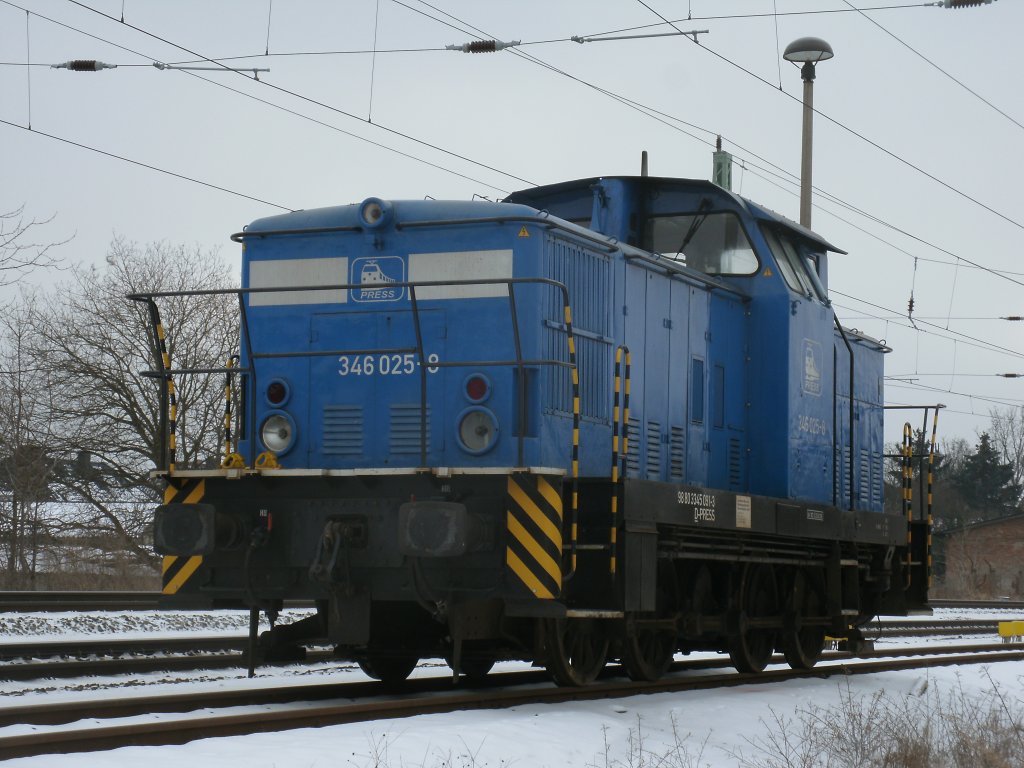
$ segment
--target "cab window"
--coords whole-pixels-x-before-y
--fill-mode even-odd
[[[758,271],[759,263],[748,238],[737,216],[729,212],[699,212],[694,214],[676,214],[653,216],[646,221],[643,245],[645,249],[680,262],[689,267],[710,275],[752,275]]]

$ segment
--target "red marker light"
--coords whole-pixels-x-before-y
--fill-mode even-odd
[[[474,375],[467,380],[465,386],[465,390],[467,398],[474,402],[480,402],[487,396],[489,389],[488,382],[482,376]]]
[[[270,403],[275,405],[279,405],[285,400],[287,393],[287,389],[284,383],[280,381],[274,381],[269,384],[267,388],[267,398]]]

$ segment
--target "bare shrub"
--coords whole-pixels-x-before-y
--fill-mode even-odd
[[[603,727],[603,751],[599,758],[603,761],[587,764],[592,768],[707,768],[710,764],[702,761],[709,734],[705,738],[696,752],[692,751],[684,742],[692,735],[680,731],[676,716],[673,712],[671,719],[672,743],[652,747],[649,738],[645,737],[640,717],[637,717],[637,726],[630,729],[627,737],[628,753],[623,759],[613,757],[611,744],[608,739],[608,727]]]
[[[739,749],[728,753],[744,765],[756,768],[1009,768],[1024,765],[1024,717],[1019,702],[1011,699],[990,679],[993,690],[981,697],[972,697],[959,686],[947,694],[924,686],[918,695],[894,696],[883,691],[866,696],[853,695],[848,686],[840,690],[840,704],[826,707],[814,705],[798,711],[796,719],[788,719],[772,710],[770,719],[762,720],[766,733],[747,740],[751,753]]]

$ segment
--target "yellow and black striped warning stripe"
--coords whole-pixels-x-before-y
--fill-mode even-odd
[[[168,595],[177,593],[197,571],[202,564],[204,558],[200,555],[190,556],[175,556],[169,555],[163,557],[162,570],[162,593]],[[164,496],[164,503],[195,504],[201,501],[205,493],[205,479],[190,479],[183,481],[169,481]]]
[[[165,374],[165,384],[168,401],[169,413],[168,422],[169,426],[168,439],[168,468],[171,473],[175,470],[177,437],[176,433],[177,411],[177,393],[173,378],[170,374]],[[156,331],[158,347],[164,371],[171,370],[171,363],[166,341],[166,336],[162,323],[156,314]]]
[[[907,523],[907,547],[905,559],[906,574],[905,579],[905,588],[909,588],[911,583],[912,563],[912,557],[913,487],[912,481],[913,469],[913,432],[910,423],[905,423],[903,430],[902,470],[903,490],[903,507]]]
[[[611,521],[609,542],[610,554],[609,568],[611,576],[615,577],[617,570],[617,532],[621,490],[619,483],[620,477],[620,458],[622,462],[621,477],[625,476],[625,458],[628,452],[628,435],[631,357],[628,347],[621,345],[615,351],[613,417],[613,437],[611,478],[612,482],[611,505]],[[623,357],[625,362],[625,382],[622,413],[622,449],[620,454],[620,393],[622,393],[622,369]]]
[[[541,599],[554,599],[561,592],[562,523],[563,511],[561,494],[557,482],[539,475],[510,475],[507,482],[507,529],[506,565],[511,583],[522,585],[531,596]]]
[[[927,586],[930,590],[932,583],[932,571],[933,566],[932,549],[933,505],[934,461],[936,452],[937,424],[940,407],[936,405],[933,421],[928,462],[927,493],[927,531],[926,550]]]

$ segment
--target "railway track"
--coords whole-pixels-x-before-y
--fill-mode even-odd
[[[716,663],[677,661],[669,675],[655,683],[633,683],[616,676],[614,667],[594,685],[582,688],[558,688],[545,681],[544,673],[534,671],[494,674],[481,686],[454,688],[448,678],[429,678],[410,681],[400,697],[386,695],[380,683],[329,683],[285,688],[181,694],[166,696],[17,707],[0,711],[0,725],[33,724],[39,729],[32,733],[0,737],[0,759],[56,753],[106,750],[123,746],[180,744],[196,739],[473,709],[501,709],[519,705],[617,698],[642,694],[678,692],[806,678],[822,678],[939,666],[1024,661],[1024,644],[1002,645],[989,644],[877,651],[853,660],[843,654],[828,654],[814,670],[771,669],[752,675],[733,672],[686,675],[698,669],[713,670]],[[152,713],[189,713],[142,723],[121,724],[116,719]],[[43,725],[72,722],[85,718],[102,718],[98,725],[65,729]],[[231,712],[231,708],[247,707],[260,705],[260,711]]]
[[[169,672],[240,668],[245,665],[241,654],[248,642],[244,636],[181,636],[172,638],[119,640],[111,638],[68,642],[52,641],[9,643],[0,644],[0,680],[22,680],[145,673],[162,671]],[[994,620],[925,620],[872,622],[863,628],[866,638],[874,640],[901,637],[986,635],[996,636],[998,622]],[[308,649],[306,662],[326,662],[334,658],[328,649]]]
[[[0,591],[0,612],[23,612],[106,611],[134,610],[153,611],[158,610],[159,593],[147,591],[100,592],[96,591]],[[928,604],[933,608],[1024,609],[1024,601],[996,600],[987,601],[965,600],[933,600]],[[286,607],[308,607],[313,604],[309,601],[287,601]]]

